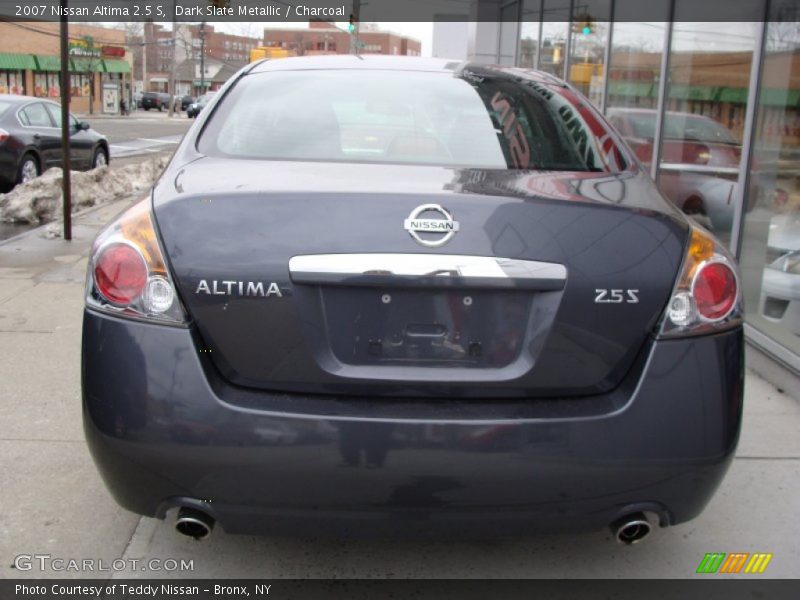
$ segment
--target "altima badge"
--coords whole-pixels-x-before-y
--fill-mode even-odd
[[[448,242],[459,229],[459,224],[446,209],[437,204],[427,204],[416,207],[404,222],[404,227],[415,241],[424,246],[431,247],[439,247]],[[422,218],[425,213],[437,214],[437,218]]]

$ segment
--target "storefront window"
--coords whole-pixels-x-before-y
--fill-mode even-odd
[[[522,17],[520,25],[520,39],[518,53],[518,65],[523,68],[537,68],[538,48],[542,0],[524,0],[522,10]]]
[[[16,71],[0,70],[0,94],[25,94],[24,79],[24,71]]]
[[[56,98],[60,96],[59,73],[55,72],[38,72],[34,74],[34,95],[38,97],[45,97]]]
[[[657,182],[662,193],[696,221],[710,230],[725,244],[729,244],[736,205],[743,126],[749,95],[750,71],[759,24],[754,22],[684,22],[676,20],[673,25],[666,109],[662,134],[661,155]],[[638,115],[638,122],[634,126],[645,133],[654,129],[655,115]],[[676,5],[676,15],[680,13],[681,4],[690,4],[693,0],[679,0]]]
[[[72,97],[78,97],[89,96],[91,83],[91,79],[90,75],[84,74],[71,74],[70,79],[70,92]]]
[[[740,261],[747,322],[794,353],[800,355],[800,23],[795,20],[780,21],[782,2],[776,2],[767,28],[757,115],[757,124],[747,205],[745,209]]]
[[[569,29],[571,0],[544,0],[543,16],[542,33],[541,52],[539,68],[560,78],[564,78],[564,71],[566,47],[566,42]]]

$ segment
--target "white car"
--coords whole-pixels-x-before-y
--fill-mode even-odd
[[[795,211],[791,213],[776,215],[771,219],[768,240],[768,256],[778,256],[763,270],[761,294],[759,305],[760,314],[766,319],[777,324],[800,337],[800,212]]]

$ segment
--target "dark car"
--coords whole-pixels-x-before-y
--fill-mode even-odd
[[[187,111],[190,105],[196,101],[195,97],[188,95],[184,95],[180,101],[180,110]]]
[[[742,416],[743,366],[742,311],[736,268],[727,250],[662,197],[614,130],[580,93],[545,73],[420,58],[338,56],[293,58],[250,64],[229,80],[190,129],[147,199],[131,208],[98,236],[91,252],[83,327],[82,372],[85,432],[92,455],[113,497],[128,510],[160,519],[176,508],[178,531],[200,538],[218,521],[227,532],[325,536],[492,537],[611,526],[618,541],[635,543],[655,528],[686,522],[701,513],[731,464]]]
[[[158,92],[143,92],[141,100],[141,106],[145,111],[149,111],[151,109],[155,109],[160,112],[165,109],[169,109],[169,103],[171,98],[170,94]]]
[[[216,92],[208,92],[201,96],[194,102],[190,104],[186,110],[188,118],[196,118],[203,109],[210,101],[214,96]]]
[[[60,167],[62,163],[61,110],[60,105],[48,100],[25,96],[0,94],[0,188],[8,189],[16,184],[29,181],[51,167]],[[86,170],[109,164],[109,148],[107,139],[90,128],[88,123],[79,121],[70,114],[70,144],[72,168],[76,170]]]

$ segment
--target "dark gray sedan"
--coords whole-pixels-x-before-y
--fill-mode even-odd
[[[619,136],[579,92],[545,73],[421,58],[333,56],[292,58],[251,64],[230,79],[197,118],[150,194],[101,232],[91,252],[83,328],[82,373],[85,433],[95,461],[114,499],[134,513],[161,518],[176,513],[177,531],[200,539],[218,522],[228,532],[321,536],[491,537],[610,526],[619,542],[636,543],[656,528],[687,522],[702,512],[731,464],[741,422],[743,385],[742,311],[737,269],[728,251],[663,198]]]
[[[60,167],[63,159],[61,132],[61,106],[49,100],[17,95],[0,95],[0,188],[7,189],[35,178],[50,167]],[[72,168],[76,170],[86,170],[109,164],[109,147],[106,137],[90,129],[88,123],[79,121],[70,114],[70,145]]]

